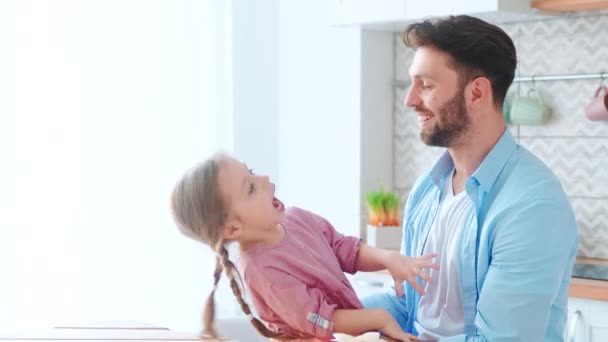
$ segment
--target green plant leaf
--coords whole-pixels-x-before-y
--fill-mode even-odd
[[[373,211],[377,211],[383,208],[383,193],[379,191],[371,191],[366,194],[366,203],[369,209]]]

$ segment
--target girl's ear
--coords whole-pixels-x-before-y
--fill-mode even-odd
[[[223,238],[226,240],[234,240],[240,236],[241,232],[242,231],[240,226],[235,222],[230,222],[225,225],[225,226],[223,230]]]

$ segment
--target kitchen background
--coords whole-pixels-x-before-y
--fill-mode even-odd
[[[591,100],[601,81],[596,79],[577,80],[535,81],[535,87],[552,110],[550,122],[541,126],[509,126],[521,144],[541,158],[557,175],[570,199],[576,213],[580,237],[579,256],[608,259],[608,121],[589,121],[584,115],[584,109]],[[608,13],[580,17],[570,17],[500,25],[513,39],[517,49],[518,65],[516,76],[533,76],[600,73],[605,71],[608,77]],[[429,148],[420,142],[416,113],[402,105],[408,89],[396,86],[394,95],[394,178],[396,191],[406,197],[417,176],[428,168],[443,150],[438,148]],[[402,44],[400,33],[395,35],[395,79],[409,81],[408,69],[413,57],[413,51]],[[532,82],[513,83],[508,96],[518,93],[525,96]]]
[[[529,1],[357,0],[181,0],[87,0],[4,0],[0,2],[0,49],[0,108],[0,189],[0,269],[5,280],[0,283],[0,330],[110,320],[138,321],[179,331],[199,331],[201,306],[212,286],[213,253],[182,237],[176,230],[167,207],[168,195],[177,177],[189,166],[217,148],[229,149],[277,184],[277,194],[286,204],[304,207],[327,218],[342,233],[363,237],[365,213],[364,193],[379,184],[406,194],[413,179],[432,162],[438,151],[420,145],[413,113],[401,111],[405,89],[392,88],[393,79],[405,79],[411,53],[397,42],[402,22],[432,14],[493,12],[521,7],[530,22],[504,26],[518,43],[521,76],[606,71],[606,13],[587,13],[584,19],[569,18],[539,22],[544,16],[529,9]],[[598,234],[606,220],[606,149],[607,123],[589,123],[581,114],[599,81],[537,82],[537,87],[557,111],[548,126],[520,128],[521,140],[557,171],[576,206],[583,241],[599,241],[594,245],[582,242],[582,255],[602,256]],[[218,295],[218,318],[244,317],[226,283],[221,283]],[[586,320],[608,316],[603,301],[595,309],[573,306],[586,312]],[[386,22],[384,30],[366,27],[372,21]],[[252,329],[248,321],[243,318],[242,327]]]

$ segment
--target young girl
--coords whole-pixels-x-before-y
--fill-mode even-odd
[[[213,328],[214,312],[214,293],[223,270],[229,279],[231,287],[243,311],[263,336],[280,340],[315,338],[325,341],[330,340],[334,332],[356,335],[378,329],[384,334],[400,341],[416,341],[415,337],[404,332],[390,314],[383,309],[364,309],[343,272],[390,270],[399,295],[403,279],[409,281],[422,294],[422,289],[414,277],[431,280],[420,268],[438,268],[430,260],[434,255],[410,258],[395,252],[367,247],[357,238],[343,236],[327,221],[321,217],[299,208],[285,208],[282,202],[275,197],[275,187],[266,176],[255,175],[246,165],[226,155],[218,154],[186,173],[176,186],[172,195],[172,211],[180,230],[187,236],[207,244],[217,252],[217,262],[214,277],[214,288],[207,301],[203,316],[204,324],[203,337],[213,338],[217,335]],[[253,316],[249,307],[243,299],[239,273],[229,258],[225,244],[236,241],[240,248],[241,273],[258,315],[267,325]]]

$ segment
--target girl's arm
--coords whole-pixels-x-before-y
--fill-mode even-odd
[[[249,272],[245,272],[249,288],[255,290],[262,300],[256,307],[256,310],[261,317],[265,315],[277,315],[282,322],[275,322],[278,327],[288,328],[288,332],[299,332],[305,335],[323,338],[331,337],[335,331],[352,335],[358,335],[369,331],[380,330],[388,336],[406,341],[412,341],[409,337],[400,327],[394,318],[385,309],[338,309],[336,304],[329,303],[323,290],[309,287],[299,279],[283,271],[269,267],[262,269],[257,269],[257,265],[250,265]]]
[[[356,267],[358,271],[369,272],[373,272],[382,270],[387,269],[386,265],[389,263],[391,258],[395,258],[395,254],[399,254],[398,252],[389,250],[376,248],[361,244],[358,251],[356,259]]]
[[[380,330],[386,335],[398,341],[418,341],[414,336],[404,332],[392,316],[385,309],[354,309],[350,310],[342,309],[338,309],[333,312],[332,318],[334,326],[334,331],[351,335],[359,335],[369,331]]]
[[[402,281],[408,281],[419,294],[424,295],[424,291],[418,282],[415,277],[419,277],[428,282],[432,281],[427,273],[422,272],[422,268],[431,268],[438,269],[438,265],[430,262],[436,255],[430,254],[414,258],[402,255],[396,251],[387,250],[376,248],[361,244],[356,257],[355,266],[358,271],[377,271],[387,269],[393,277],[395,281],[395,290],[398,297],[402,297]]]
[[[302,211],[311,217],[322,231],[340,264],[342,271],[353,274],[357,271],[376,271],[386,269],[390,272],[395,281],[395,289],[398,296],[402,297],[402,282],[407,281],[414,287],[416,291],[423,295],[424,291],[417,281],[415,277],[419,277],[430,283],[430,278],[427,274],[422,272],[421,268],[433,268],[438,269],[438,265],[432,263],[430,260],[436,256],[432,254],[414,258],[401,255],[399,252],[386,250],[370,247],[361,243],[360,239],[350,236],[345,236],[336,231],[332,224],[322,217],[306,211]]]

